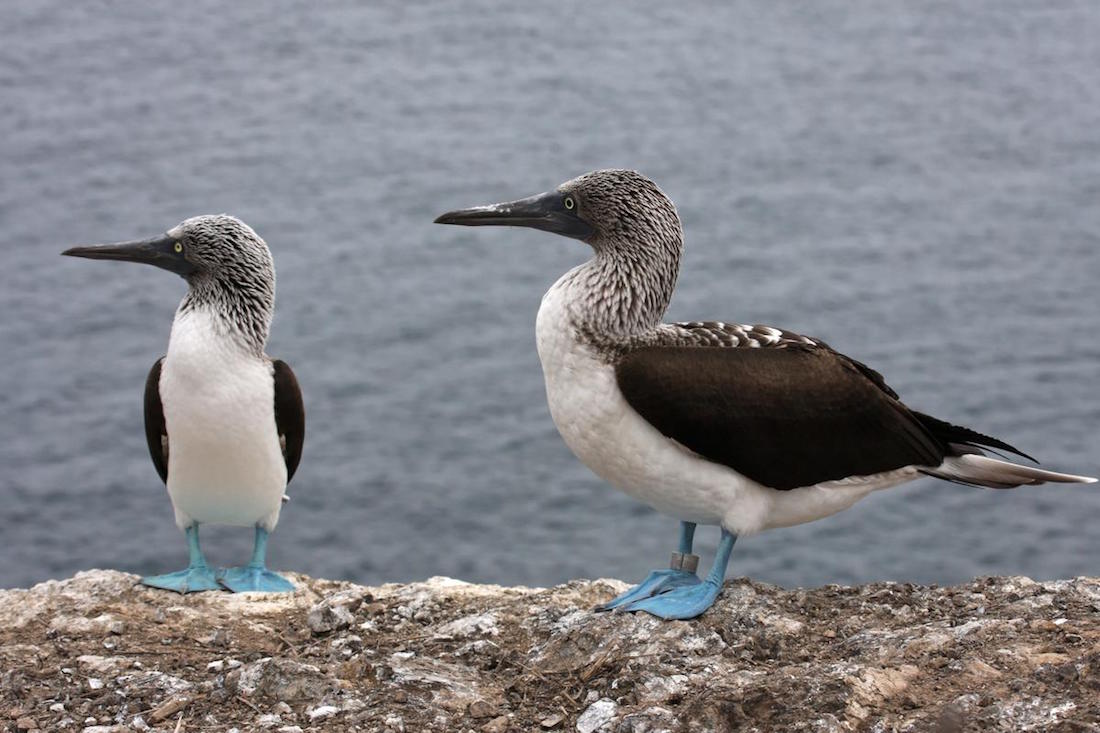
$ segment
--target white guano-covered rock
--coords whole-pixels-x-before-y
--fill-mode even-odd
[[[297,591],[286,595],[209,592],[182,596],[139,586],[135,576],[109,571],[91,571],[24,590],[0,591],[0,730],[175,730],[356,731],[418,731],[646,733],[723,730],[880,731],[1091,730],[1100,718],[1100,580],[1086,578],[1041,582],[1023,578],[988,578],[946,588],[894,583],[787,590],[741,579],[729,581],[713,608],[694,622],[664,622],[647,615],[593,613],[592,607],[625,589],[619,580],[574,581],[549,589],[477,585],[445,578],[372,587],[292,575]]]

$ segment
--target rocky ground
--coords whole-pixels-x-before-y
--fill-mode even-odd
[[[989,578],[950,588],[893,584],[789,590],[743,580],[730,581],[717,605],[696,622],[662,622],[648,615],[594,614],[588,609],[626,587],[617,581],[576,581],[548,590],[473,585],[438,577],[422,583],[371,587],[292,576],[301,590],[285,597],[212,592],[182,596],[137,586],[135,576],[109,571],[91,571],[24,590],[0,591],[0,728],[11,731],[304,731],[564,731],[634,733],[665,731],[1100,731],[1100,578],[1037,583],[1024,578]]]

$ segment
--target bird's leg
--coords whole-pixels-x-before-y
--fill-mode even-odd
[[[651,597],[677,588],[698,585],[701,581],[695,573],[698,563],[699,556],[692,554],[693,540],[696,524],[691,522],[681,522],[681,533],[678,551],[673,552],[669,570],[653,570],[642,582],[607,603],[597,606],[595,610],[600,611],[614,610],[632,602]]]
[[[291,592],[295,590],[294,585],[284,578],[266,568],[266,546],[269,532],[257,524],[255,531],[255,541],[253,554],[248,566],[229,568],[220,571],[217,580],[222,586],[234,592]]]
[[[185,531],[189,546],[189,565],[185,570],[156,576],[143,577],[140,582],[145,585],[152,587],[175,591],[184,594],[191,592],[220,589],[214,574],[207,564],[200,547],[198,531],[198,522],[187,527]]]
[[[693,586],[677,588],[653,597],[644,598],[620,609],[624,611],[645,611],[663,619],[690,619],[699,616],[713,604],[722,589],[726,570],[735,541],[737,536],[723,528],[721,539],[711,571],[703,582]]]

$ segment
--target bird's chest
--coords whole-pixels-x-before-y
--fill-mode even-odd
[[[549,408],[554,422],[566,444],[588,468],[620,490],[668,514],[693,521],[715,522],[719,516],[721,497],[713,487],[712,469],[661,434],[641,418],[626,401],[618,387],[614,368],[596,349],[579,339],[567,303],[567,294],[555,287],[544,297],[538,316],[536,330],[538,350],[544,373]]]
[[[274,415],[274,383],[270,366],[266,360],[246,351],[218,330],[216,322],[200,313],[178,318],[174,325],[167,355],[162,368],[160,390],[169,444],[169,483],[179,485],[181,481],[219,484],[227,488],[241,482],[270,484],[285,483],[285,473]]]
[[[549,407],[554,421],[567,444],[583,461],[599,472],[589,461],[594,461],[618,439],[616,427],[629,407],[622,398],[615,380],[614,368],[591,347],[580,340],[561,293],[554,289],[547,293],[540,308],[536,324],[537,347],[544,374]]]

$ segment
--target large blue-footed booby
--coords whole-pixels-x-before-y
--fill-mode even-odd
[[[1028,457],[1005,442],[909,409],[878,373],[816,339],[777,328],[721,322],[661,323],[678,278],[683,239],[676,207],[651,180],[632,170],[602,170],[583,175],[549,192],[521,200],[449,212],[435,222],[471,226],[500,225],[531,227],[579,239],[593,247],[594,258],[563,275],[543,297],[535,329],[552,419],[566,443],[585,465],[620,490],[681,521],[680,542],[669,569],[652,572],[643,582],[600,608],[648,612],[663,618],[694,618],[705,611],[719,594],[736,537],[816,520],[845,509],[871,492],[928,475],[963,484],[996,488],[1051,482],[1094,482],[1093,478],[1046,471],[983,455],[986,448]],[[694,573],[699,558],[691,553],[696,524],[719,525],[722,535],[715,563],[703,581]]]
[[[304,438],[304,409],[297,380],[287,363],[269,358],[264,351],[274,310],[275,274],[271,254],[265,242],[247,225],[228,215],[191,217],[158,238],[123,243],[77,247],[64,251],[63,255],[151,264],[183,276],[189,286],[174,319],[166,355],[153,364],[146,383],[144,411],[146,434],[151,458],[169,493],[178,527],[186,533],[191,558],[186,570],[141,579],[143,584],[184,593],[225,587],[233,591],[292,592],[294,585],[266,568],[266,541],[278,520],[286,486],[299,464]],[[200,550],[198,530],[201,522],[255,527],[255,547],[249,565],[212,572]]]

